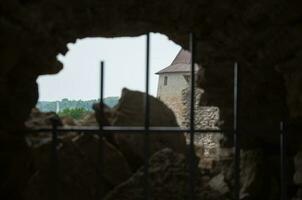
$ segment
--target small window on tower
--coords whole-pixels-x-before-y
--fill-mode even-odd
[[[190,81],[190,76],[188,75],[183,75],[183,76],[187,83],[191,82]]]
[[[164,78],[164,85],[166,86],[167,85],[168,77],[166,75]]]

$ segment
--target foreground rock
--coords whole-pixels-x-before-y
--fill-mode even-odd
[[[302,187],[302,151],[299,151],[296,155],[294,159],[295,167],[296,173],[295,171],[294,180],[295,184],[300,185],[298,186]]]
[[[55,123],[60,126],[63,126],[63,123],[59,116],[54,112],[42,112],[38,109],[37,108],[33,108],[29,117],[25,123],[26,128],[30,129],[43,128],[50,128],[52,127],[52,123]],[[25,138],[28,145],[34,147],[38,147],[42,145],[51,141],[51,133],[49,132],[42,132],[36,133],[38,132],[33,132],[28,134],[27,134]],[[66,136],[66,135],[67,134],[63,135]]]
[[[30,163],[31,159],[30,150],[23,137],[20,136],[20,135],[8,133],[0,131],[0,192],[0,200],[8,199],[17,200],[22,199],[22,195],[24,191],[24,188],[27,183],[28,179],[31,175],[31,167]]]
[[[29,117],[25,123],[25,126],[28,128],[38,128],[47,127],[51,127],[53,121],[56,121],[58,125],[60,125],[62,126],[63,124],[59,116],[54,112],[42,112],[38,109],[37,108],[33,108],[31,112]]]
[[[98,140],[96,137],[89,135],[85,135],[74,139],[74,141],[66,140],[61,141],[58,147],[58,178],[57,187],[59,199],[66,200],[79,200],[88,199],[95,200],[97,191],[98,191],[103,195],[113,188],[115,186],[128,179],[131,175],[130,169],[127,162],[121,153],[113,146],[105,140],[103,142],[103,165],[100,177],[96,170],[100,163],[98,157]],[[50,145],[44,145],[33,150],[34,160],[35,172],[29,181],[27,186],[25,195],[27,200],[44,200],[51,199],[54,192],[54,189],[51,184],[53,180],[55,167],[50,161],[51,149]],[[101,184],[98,183],[97,180],[101,180]]]
[[[266,199],[276,200],[280,198],[279,187],[279,171],[274,169],[273,167],[267,167],[270,165],[274,166],[279,164],[279,158],[268,157],[260,150],[250,150],[246,151],[241,151],[240,174],[240,198],[248,200],[268,200]],[[235,175],[234,172],[234,160],[228,160],[226,161],[221,161],[220,166],[217,167],[218,174],[210,180],[209,186],[215,190],[215,191],[219,191],[223,196],[233,197]]]
[[[188,47],[188,38],[186,33],[193,31],[196,35],[196,60],[206,68],[205,79],[198,78],[198,86],[203,86],[202,82],[206,82],[205,88],[207,92],[208,102],[221,108],[223,119],[232,124],[232,94],[233,62],[238,61],[240,66],[241,90],[239,99],[242,105],[238,105],[243,112],[239,117],[243,119],[242,127],[247,127],[248,131],[246,135],[258,134],[262,137],[255,143],[264,146],[260,139],[264,136],[269,135],[278,138],[266,131],[262,132],[254,131],[265,127],[269,129],[278,127],[280,120],[289,115],[289,120],[297,119],[301,123],[302,111],[302,94],[301,85],[302,81],[301,54],[302,41],[301,32],[301,1],[270,0],[266,1],[211,1],[207,0],[185,3],[181,0],[173,0],[153,2],[143,2],[138,0],[112,1],[104,4],[97,0],[87,1],[78,1],[72,4],[68,0],[54,1],[21,1],[2,0],[0,4],[1,10],[1,46],[0,101],[2,118],[0,122],[0,129],[5,131],[19,127],[27,117],[38,98],[38,88],[36,80],[39,75],[45,74],[56,73],[62,68],[62,64],[57,59],[58,52],[64,54],[68,51],[66,43],[75,42],[75,38],[98,37],[135,36],[151,31],[163,33],[183,47]],[[269,136],[268,142],[275,144],[279,143]],[[18,157],[18,154],[11,154],[10,157]]]
[[[38,109],[37,108],[33,108],[29,117],[25,123],[26,128],[30,129],[45,128],[51,128],[54,122],[57,126],[61,126],[68,127],[77,125],[75,120],[69,117],[64,117],[60,118],[57,113],[53,112],[42,112]],[[51,141],[51,133],[49,132],[33,132],[28,134],[27,134],[25,138],[28,145],[35,148],[48,143]],[[62,134],[58,134],[60,139],[66,138],[64,139],[76,137],[74,136],[78,135],[74,132],[70,132]]]
[[[144,126],[145,115],[144,110],[144,93],[136,91],[132,91],[127,89],[123,89],[121,97],[117,106],[116,107],[112,117],[112,126]],[[125,156],[131,165],[132,169],[135,170],[144,163],[144,142],[145,137],[143,133],[128,133],[114,134],[118,147]],[[149,136],[150,146],[150,151],[151,155],[156,152],[164,148],[170,148],[179,153],[186,153],[186,145],[184,133],[170,133],[154,132]],[[163,103],[159,100],[151,96],[149,97],[150,105],[150,126],[163,127],[161,126],[172,127],[178,127],[174,113]]]
[[[295,198],[292,200],[301,200],[302,198],[302,152],[301,150],[295,155],[294,159],[294,163],[295,171],[293,179],[294,183],[297,187],[297,190]]]
[[[189,179],[189,172],[187,163],[188,163],[183,154],[176,153],[170,149],[164,149],[154,154],[150,161],[149,169],[150,185],[150,190],[151,198],[155,200],[180,200],[189,199],[188,191]],[[112,190],[104,200],[144,200],[144,180],[145,180],[143,167],[141,168],[127,181]],[[195,189],[194,187],[196,198],[198,200],[224,200],[228,198],[222,198],[222,197],[219,193],[212,190],[205,184],[202,183],[202,177],[199,170],[197,170],[195,176]]]
[[[95,115],[94,113],[90,113],[86,115],[83,119],[79,121],[79,124],[82,126],[97,126],[98,124],[96,120]]]

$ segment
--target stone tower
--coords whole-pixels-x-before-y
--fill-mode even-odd
[[[159,77],[157,95],[157,97],[173,110],[176,116],[178,124],[181,125],[183,121],[183,112],[184,106],[182,100],[182,91],[188,87],[190,83],[190,77],[191,55],[189,51],[181,49],[171,64],[171,65],[163,69],[156,73]],[[196,64],[196,72],[198,68]]]

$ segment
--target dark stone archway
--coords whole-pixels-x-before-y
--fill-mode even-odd
[[[62,67],[56,59],[56,55],[67,51],[66,44],[78,38],[94,36],[110,37],[123,36],[136,36],[150,31],[163,33],[186,48],[188,39],[187,34],[191,31],[196,33],[197,41],[198,61],[206,68],[205,77],[205,84],[200,83],[201,87],[206,87],[208,103],[220,106],[225,116],[229,116],[229,111],[231,107],[232,65],[236,60],[242,68],[242,110],[244,110],[243,120],[252,121],[262,121],[269,116],[272,124],[279,120],[287,111],[282,108],[288,99],[288,112],[292,118],[299,118],[302,114],[296,109],[301,107],[301,103],[299,90],[300,78],[299,60],[301,59],[301,25],[300,1],[290,3],[284,0],[270,1],[221,2],[217,1],[169,1],[152,3],[147,1],[69,1],[24,0],[4,1],[0,2],[1,18],[1,70],[0,74],[1,86],[1,112],[5,117],[1,122],[1,127],[7,129],[22,123],[37,100],[37,88],[35,80],[41,74],[57,73]]]
[[[222,1],[216,0],[170,0],[162,1],[130,0],[119,1],[115,0],[105,1],[93,0],[86,1],[62,0],[58,1],[44,0],[2,0],[0,4],[0,108],[1,116],[0,131],[14,131],[22,126],[31,109],[35,105],[38,98],[36,79],[39,75],[58,73],[62,68],[61,64],[55,59],[58,53],[63,53],[67,51],[66,43],[73,42],[78,38],[95,37],[137,36],[149,32],[161,32],[185,48],[188,47],[188,32],[194,32],[197,40],[197,60],[205,69],[205,74],[200,73],[199,86],[205,88],[208,104],[219,106],[224,117],[226,127],[230,126],[232,118],[232,98],[233,64],[236,60],[241,68],[241,86],[240,107],[243,111],[240,115],[240,124],[244,131],[268,142],[276,144],[274,138],[269,134],[255,131],[256,127],[278,128],[279,121],[284,118],[299,122],[302,116],[302,74],[300,64],[302,60],[302,26],[301,1],[273,0]],[[17,155],[14,151],[10,156]]]

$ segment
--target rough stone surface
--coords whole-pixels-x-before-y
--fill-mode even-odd
[[[161,97],[160,96],[160,100],[164,102],[174,113],[176,117],[178,125],[181,126],[184,120],[184,118],[183,113],[185,112],[185,108],[182,102],[182,100],[181,95],[177,96],[167,96],[169,95]]]
[[[53,123],[55,123],[60,126],[63,126],[63,123],[60,117],[54,112],[42,112],[38,109],[37,108],[33,108],[29,117],[26,121],[25,123],[25,127],[29,129],[42,128],[51,128]],[[28,133],[25,138],[28,145],[28,146],[37,147],[51,141],[51,133],[47,132],[37,133],[38,132],[34,132],[32,133]],[[63,137],[67,135],[66,133]],[[61,137],[62,139],[62,136],[58,136]]]
[[[185,0],[149,1],[144,0],[104,1],[93,0],[89,1],[74,1],[64,0],[58,1],[36,0],[1,0],[0,5],[0,58],[1,62],[0,73],[0,112],[2,116],[0,123],[0,132],[5,134],[9,131],[21,128],[38,99],[38,90],[36,80],[39,75],[56,73],[62,69],[62,65],[56,58],[58,53],[65,54],[67,50],[66,43],[75,42],[76,38],[96,37],[137,36],[150,31],[163,33],[183,47],[188,48],[188,32],[194,32],[196,37],[196,60],[206,69],[199,72],[198,86],[204,88],[208,105],[219,107],[224,122],[223,127],[231,127],[233,116],[232,110],[233,102],[233,65],[235,61],[239,63],[241,81],[240,86],[239,123],[246,140],[242,142],[242,147],[247,148],[262,147],[267,144],[278,145],[280,140],[276,137],[280,120],[287,119],[301,125],[302,111],[301,85],[302,80],[301,55],[302,40],[301,13],[302,2],[298,0],[289,1],[285,0],[266,0],[227,1],[211,0],[189,1]],[[11,140],[12,144],[3,146],[3,152],[10,152],[10,156],[4,156],[2,161],[10,166],[11,158],[18,158],[20,152],[25,152],[27,148],[19,146],[17,151],[10,151],[17,141]],[[290,144],[300,143],[301,139],[295,139]],[[263,130],[268,129],[273,129],[277,131]]]
[[[279,170],[272,168],[267,168],[267,165],[279,164],[274,162],[269,158],[266,157],[264,153],[260,150],[253,149],[255,150],[241,151],[240,174],[240,195],[241,199],[261,199],[265,200],[270,199],[279,199],[279,185],[278,183],[279,179]],[[234,190],[234,161],[228,159],[228,161],[220,163],[220,169],[221,173],[218,175],[221,182],[216,180],[214,188],[219,188],[224,189],[220,191],[230,191],[230,192]],[[232,193],[226,193],[226,195],[232,195]],[[224,186],[227,185],[227,187]]]
[[[63,126],[74,126],[78,125],[77,121],[72,118],[67,116],[63,116],[62,118],[61,116],[61,119]]]
[[[226,183],[224,179],[224,175],[222,174],[218,174],[209,181],[209,186],[214,190],[222,194],[223,195],[225,195],[229,193],[230,192],[230,188],[229,187]]]
[[[152,199],[157,200],[181,200],[188,199],[189,197],[188,193],[189,175],[187,162],[184,155],[173,152],[171,149],[163,149],[152,156],[149,163],[150,191],[151,196],[152,194]],[[141,168],[128,180],[112,190],[104,200],[122,200],[120,199],[129,200],[144,200],[144,179],[143,168]],[[196,199],[211,200],[228,199],[223,197],[217,192],[213,191],[204,184],[202,184],[202,176],[198,170],[195,175],[195,186],[194,190],[196,197]]]
[[[26,120],[25,125],[28,128],[43,128],[49,127],[49,129],[52,125],[52,123],[55,119],[57,121],[58,125],[60,125],[62,126],[63,124],[59,116],[54,112],[42,112],[36,108],[33,108],[28,119]]]
[[[96,120],[95,114],[94,113],[90,113],[88,114],[80,121],[79,122],[80,125],[83,126],[97,126],[98,124]]]
[[[199,133],[195,133],[194,141],[196,153],[199,158],[200,158],[200,162],[199,166],[202,168],[211,168],[214,160],[220,159],[220,140],[223,138],[222,135],[223,134],[210,132],[204,133]],[[194,125],[195,123],[195,129],[218,130],[221,122],[220,119],[220,115],[219,108],[215,107],[202,106],[200,103],[202,100],[204,92],[201,88],[195,88],[195,103],[194,108],[195,114],[195,118]],[[184,106],[183,113],[183,121],[182,126],[185,128],[190,128],[190,89],[188,88],[182,91],[182,102]],[[187,142],[189,142],[189,137],[187,137]]]
[[[68,117],[65,117],[61,118],[54,112],[42,112],[37,109],[38,108],[33,108],[30,115],[28,119],[26,120],[25,125],[27,129],[46,128],[51,128],[53,124],[54,123],[59,126],[63,126],[65,127],[72,126],[76,125],[76,122],[72,119]],[[48,143],[52,140],[52,137],[50,132],[28,132],[25,137],[28,146],[35,147]],[[58,138],[62,139],[65,138],[72,138],[76,136],[77,134],[73,132],[69,132],[69,133],[60,134],[59,133]]]
[[[99,178],[97,173],[98,159],[98,140],[96,137],[89,135],[85,135],[74,139],[73,141],[67,140],[62,140],[58,146],[58,183],[58,199],[66,200],[70,199],[71,200],[96,199],[96,189],[100,191],[103,195],[113,188],[115,186],[128,179],[131,175],[130,169],[126,160],[119,151],[105,140],[103,140],[103,164],[101,174]],[[28,182],[25,191],[25,199],[32,200],[49,199],[53,198],[52,194],[54,189],[51,184],[53,176],[52,170],[55,170],[50,158],[51,152],[51,144],[46,144],[35,149],[33,153],[34,157],[34,168],[35,170]],[[102,185],[97,184],[97,179],[102,180]]]
[[[112,126],[125,126],[144,127],[145,114],[144,109],[144,93],[136,91],[132,91],[127,89],[123,89],[121,97],[118,104],[115,109],[113,115]],[[118,146],[134,169],[136,169],[143,164],[145,155],[144,153],[145,135],[141,133],[128,133],[114,134]],[[184,133],[169,133],[155,132],[149,135],[150,149],[150,155],[164,148],[170,148],[179,153],[186,153],[186,143]],[[150,126],[161,127],[159,126],[174,127],[178,127],[174,113],[163,103],[157,99],[149,95],[150,107]]]
[[[301,200],[302,198],[302,189],[300,189],[302,188],[298,189],[297,194],[296,193],[295,197],[292,198],[292,200]]]
[[[57,53],[67,53],[66,43],[75,42],[76,38],[93,37],[136,36],[151,31],[164,33],[171,39],[186,48],[188,47],[188,32],[193,31],[196,35],[196,59],[206,70],[199,74],[199,86],[205,88],[208,104],[220,107],[226,126],[231,125],[232,113],[232,66],[235,61],[239,62],[241,79],[240,108],[245,111],[241,114],[241,122],[248,132],[255,135],[262,136],[259,132],[252,130],[264,126],[272,128],[277,126],[283,115],[289,114],[290,119],[299,119],[302,115],[301,108],[302,102],[300,97],[301,71],[299,65],[301,58],[301,47],[302,41],[300,34],[301,2],[297,0],[289,2],[285,0],[230,2],[211,1],[207,0],[186,2],[185,0],[157,2],[157,3],[137,0],[101,2],[94,0],[88,2],[78,1],[69,6],[68,0],[56,1],[33,1],[9,0],[0,2],[1,16],[0,26],[1,30],[1,64],[0,81],[1,111],[6,117],[1,123],[1,127],[7,129],[21,126],[35,104],[38,98],[36,79],[38,75],[56,73],[63,67],[56,58]]]
[[[302,151],[299,151],[296,155],[294,159],[295,167],[294,182],[301,187],[302,187]]]
[[[0,199],[14,199],[18,200],[23,198],[24,189],[31,174],[31,160],[30,149],[26,144],[23,137],[20,136],[20,135],[2,132],[0,130]]]

